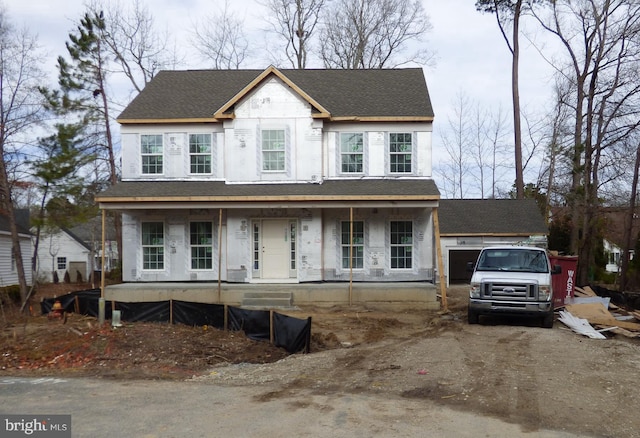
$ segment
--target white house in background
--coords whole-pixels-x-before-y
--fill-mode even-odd
[[[612,242],[606,239],[603,239],[603,245],[605,254],[607,257],[607,263],[605,267],[605,271],[612,273],[619,273],[621,265],[622,262],[621,255],[623,251],[619,246]],[[633,260],[635,251],[633,249],[629,251],[629,260]]]
[[[262,70],[161,71],[119,116],[122,139],[122,181],[97,196],[100,208],[123,213],[123,281],[128,282],[179,282],[220,280],[231,283],[366,282],[433,281],[436,263],[432,212],[441,198],[432,177],[432,124],[434,115],[422,69],[346,70],[280,70],[272,67]]]
[[[15,285],[19,284],[17,267],[15,258],[12,251],[12,240],[9,219],[6,215],[0,214],[0,287]],[[22,257],[27,285],[32,285],[32,279],[31,258],[32,254],[31,237],[28,224],[29,220],[28,210],[19,210],[15,212],[18,229],[19,238]]]
[[[63,229],[55,233],[49,234],[41,234],[38,246],[37,265],[37,277],[39,282],[53,282],[56,275],[59,282],[63,282],[68,271],[70,282],[87,281],[90,273],[90,266],[91,254],[90,247],[68,229]]]
[[[54,282],[54,272],[62,283],[68,271],[70,282],[89,281],[92,269],[101,271],[102,256],[101,249],[101,218],[96,218],[84,224],[77,225],[70,229],[64,228],[54,233],[42,233],[38,247],[37,268],[37,277],[40,282]],[[117,265],[118,257],[117,245],[111,219],[107,224],[105,245],[107,249],[105,256],[106,273],[110,271]],[[94,260],[93,265],[91,261],[93,256]]]

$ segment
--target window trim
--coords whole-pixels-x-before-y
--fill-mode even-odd
[[[189,175],[213,175],[213,135],[210,133],[188,133],[188,150],[189,160],[188,164],[189,168]],[[208,137],[209,141],[208,143],[209,151],[205,153],[197,152],[192,152],[192,137],[200,137],[198,136]],[[194,165],[192,161],[193,157],[208,157],[209,159],[208,164],[209,168],[207,172],[193,172],[193,167]],[[196,142],[195,147],[200,146]],[[197,163],[196,166],[201,166],[201,164]]]
[[[345,175],[365,175],[365,132],[339,132],[338,135],[339,167],[339,173]],[[361,151],[343,151],[343,136],[348,136],[346,135],[353,136],[359,135],[361,140]],[[361,162],[359,163],[361,167],[361,171],[345,171],[344,168],[345,164],[344,159],[347,156],[355,156],[360,154],[361,158]],[[346,162],[346,166],[357,165],[358,163],[351,164]],[[349,144],[345,145],[349,147]]]
[[[283,128],[276,128],[274,129],[260,129],[260,160],[261,172],[270,174],[277,173],[287,173],[287,131]],[[265,133],[270,133],[277,132],[282,133],[281,149],[265,149]],[[267,162],[271,163],[272,161],[265,160],[265,154],[277,154],[282,153],[282,169],[265,169],[265,165]],[[280,139],[273,139],[269,138],[270,146],[274,146],[274,140],[276,145]],[[275,163],[280,165],[280,161],[278,158]]]
[[[190,271],[213,271],[215,264],[215,227],[213,221],[207,220],[191,220],[189,223],[189,249]],[[209,244],[193,244],[193,238],[194,237],[192,227],[195,224],[208,224],[210,227],[210,240]],[[210,267],[194,267],[194,260],[204,260],[206,265],[207,258],[203,258],[194,259],[193,248],[210,248]]]
[[[56,266],[57,270],[66,270],[68,265],[67,262],[67,257],[56,257]],[[61,266],[61,260],[63,264],[62,268]]]
[[[355,226],[358,222],[362,226],[361,237],[362,241],[359,243],[354,241],[352,245],[351,241],[350,220],[340,221],[340,238],[339,242],[340,250],[340,266],[342,270],[346,270],[351,269],[359,271],[365,269],[365,220],[353,220],[354,228],[353,232],[354,238],[356,233]],[[351,264],[347,263],[345,267],[345,260],[349,262],[348,254],[345,259],[345,249],[348,253],[350,247],[354,247],[351,256]],[[349,241],[344,242],[345,233],[344,226],[347,225],[347,237]],[[361,257],[358,257],[356,249],[361,247]],[[361,265],[359,268],[354,261],[359,259],[361,260]]]
[[[387,151],[389,160],[388,170],[389,174],[398,175],[409,175],[414,173],[415,159],[414,161],[415,154],[414,149],[414,134],[411,132],[389,132],[387,137],[388,143]],[[411,143],[410,144],[410,150],[407,152],[397,152],[399,151],[391,152],[392,144],[391,137],[394,135],[406,135],[410,136]],[[392,161],[392,157],[397,156],[406,155],[410,155],[410,160],[409,164],[410,168],[409,171],[393,171],[392,168],[393,164]],[[402,144],[406,144],[406,142],[402,142]],[[400,165],[396,162],[396,166]]]
[[[166,241],[165,234],[165,223],[162,221],[145,221],[141,223],[141,235],[142,269],[144,271],[164,271],[166,262],[165,257],[166,253],[165,248]],[[152,224],[158,224],[162,225],[162,244],[144,244],[145,239],[144,232],[145,225],[149,225]],[[147,262],[145,259],[146,256],[145,251],[146,248],[153,249],[153,248],[161,250],[155,256],[161,256],[161,267],[152,268],[144,266],[147,265],[151,265],[151,261]],[[156,263],[159,264],[158,262],[156,259]]]
[[[164,175],[164,153],[165,149],[164,142],[164,134],[141,134],[140,139],[141,172],[141,175]],[[144,149],[143,140],[142,142],[143,137],[155,137],[160,138],[161,142],[160,144],[161,152],[145,152]],[[159,157],[159,162],[160,172],[145,172],[145,157]],[[157,168],[158,166],[157,162],[153,165]],[[147,168],[151,166],[151,165],[147,163]],[[158,146],[156,143],[152,146]]]
[[[405,271],[413,269],[415,263],[414,252],[415,247],[414,238],[414,224],[412,220],[391,220],[389,223],[389,267],[391,270],[398,271],[403,270]],[[394,237],[394,233],[392,228],[394,223],[408,223],[411,227],[411,234],[410,236],[411,240],[409,244],[403,243],[393,243]],[[394,260],[393,249],[396,248],[410,248],[410,259],[406,257],[406,249],[405,252],[405,256],[401,259],[396,256],[396,260],[405,260],[403,267],[394,267]],[[411,266],[407,267],[406,264],[407,259],[409,260]]]

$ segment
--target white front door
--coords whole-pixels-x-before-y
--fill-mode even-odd
[[[264,279],[289,279],[290,257],[290,250],[289,221],[278,219],[276,220],[262,220],[262,268],[261,277]]]

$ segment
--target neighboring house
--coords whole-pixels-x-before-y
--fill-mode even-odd
[[[629,209],[626,207],[600,207],[597,212],[596,218],[599,222],[603,236],[603,250],[606,261],[605,270],[608,272],[615,273],[619,272],[621,266],[625,237],[625,232],[629,219]],[[633,260],[635,253],[635,243],[640,235],[640,208],[637,208],[632,218],[631,231],[631,243],[628,255],[629,260]],[[553,217],[559,217],[570,214],[567,207],[560,207],[552,210]]]
[[[546,247],[548,228],[538,207],[533,199],[517,200],[513,199],[441,199],[438,211],[442,247],[447,283],[468,283],[472,274],[465,269],[469,261],[475,262],[482,247],[498,244],[522,244]]]
[[[122,181],[96,196],[101,208],[123,212],[123,281],[128,282],[157,282],[222,281],[233,283],[363,282],[433,282],[436,263],[432,212],[441,197],[432,177],[432,135],[433,111],[422,69],[336,70],[281,70],[271,67],[264,70],[163,71],[159,73],[119,116],[122,139]]]
[[[622,258],[624,243],[624,235],[628,220],[629,208],[613,207],[601,208],[601,213],[604,219],[604,232],[603,247],[607,261],[605,268],[607,272],[618,273],[622,262]],[[633,259],[635,250],[635,244],[640,232],[640,213],[635,213],[633,217],[633,221],[631,229],[631,238],[632,244],[629,250],[628,259]]]
[[[2,287],[19,284],[17,267],[15,258],[12,251],[12,241],[9,217],[0,213],[0,287]],[[25,274],[27,284],[31,286],[32,282],[31,255],[32,257],[31,235],[29,231],[29,219],[28,210],[18,210],[15,212],[20,243],[20,246]]]
[[[63,282],[67,271],[71,282],[84,281],[89,281],[92,268],[97,271],[101,271],[101,219],[97,218],[86,223],[74,227],[70,229],[64,228],[54,233],[41,233],[38,249],[38,279],[42,282],[54,282],[54,271],[60,282]],[[106,271],[108,272],[116,265],[118,255],[112,221],[108,221],[106,229],[107,232],[105,242],[107,249],[105,256]],[[93,266],[91,261],[92,255],[94,259]]]
[[[90,273],[90,266],[91,255],[90,246],[68,229],[62,229],[57,232],[49,234],[45,232],[41,234],[38,246],[37,263],[37,277],[39,282],[53,282],[55,276],[58,282],[63,282],[67,272],[71,282],[83,281],[87,281]]]

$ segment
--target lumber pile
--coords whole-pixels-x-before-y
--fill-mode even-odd
[[[633,338],[640,337],[640,311],[628,311],[610,302],[608,298],[598,296],[589,286],[583,288],[576,287],[573,302],[565,305],[565,311],[561,311],[560,321],[578,333],[594,338],[601,339],[605,336],[600,337],[593,333],[589,328],[593,326],[594,331],[600,334],[605,331]]]

